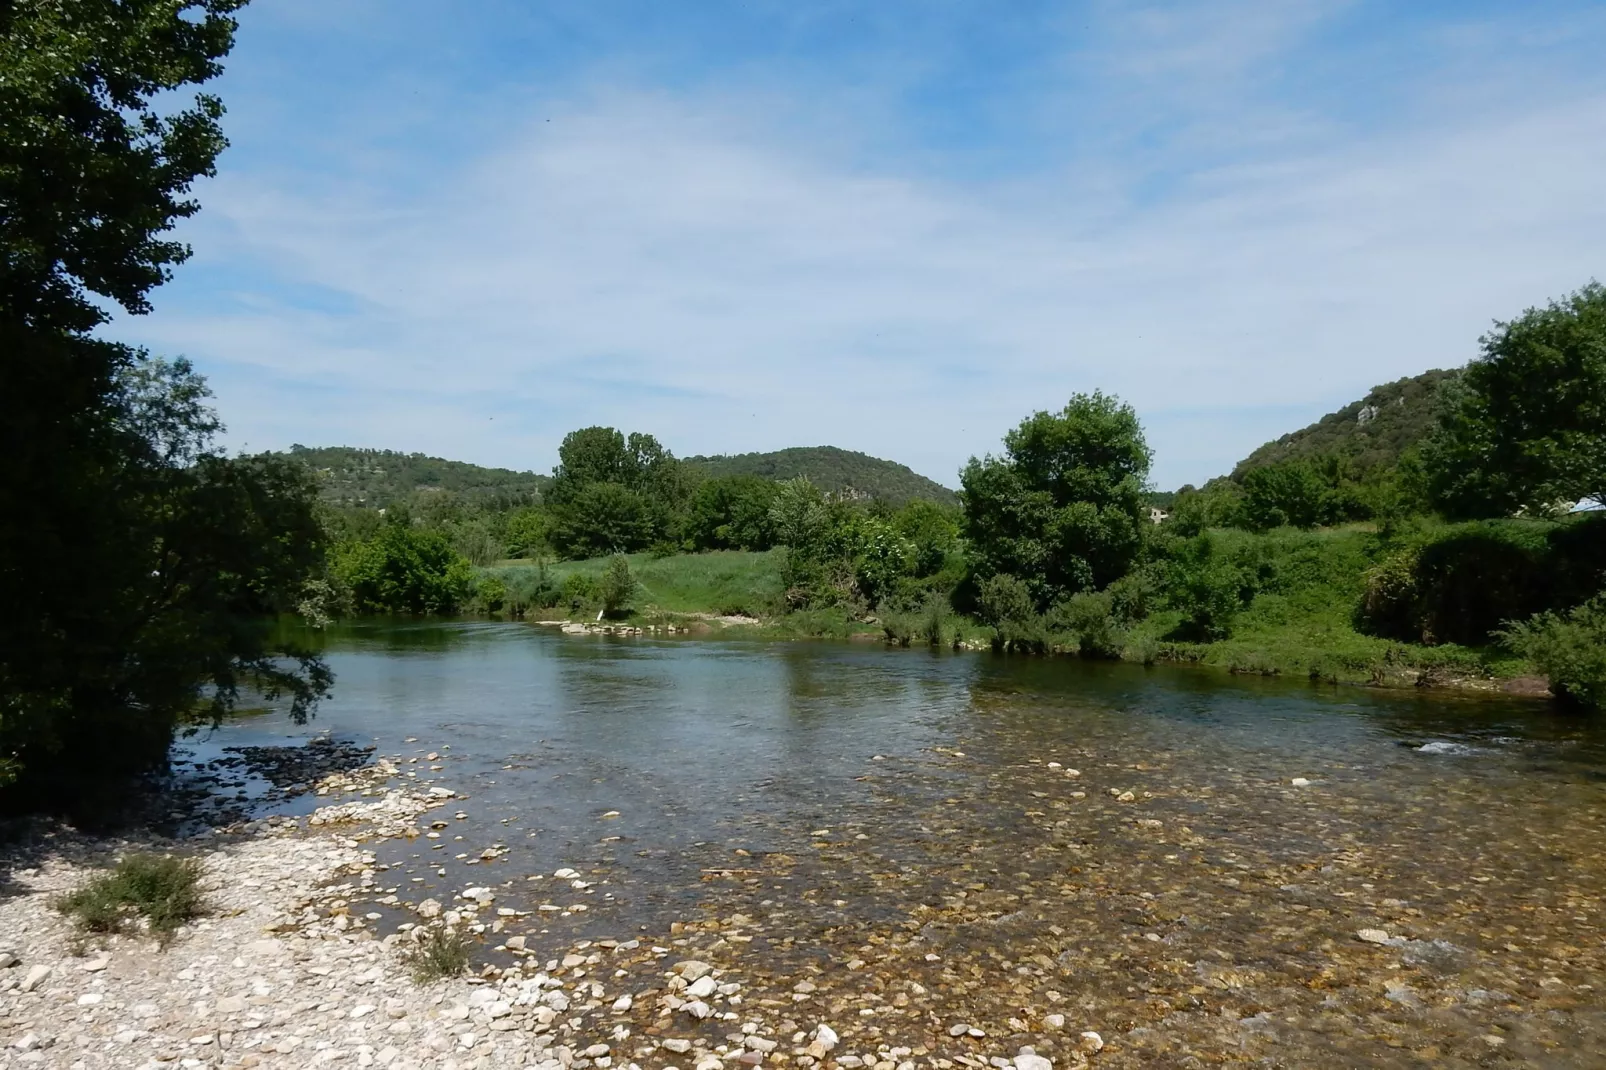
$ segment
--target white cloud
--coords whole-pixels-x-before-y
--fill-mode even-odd
[[[548,467],[564,431],[595,421],[654,432],[681,454],[831,443],[895,458],[949,484],[966,456],[989,449],[1028,410],[1061,405],[1071,391],[1105,387],[1136,404],[1157,446],[1159,483],[1202,482],[1260,443],[1392,377],[1465,361],[1487,322],[1601,275],[1606,236],[1606,99],[1586,99],[1447,126],[1272,154],[1186,177],[1154,204],[1113,207],[1074,172],[1022,183],[957,183],[846,164],[825,145],[755,128],[748,111],[718,99],[621,94],[591,98],[518,124],[503,147],[405,195],[371,187],[298,188],[230,174],[205,190],[193,274],[225,268],[245,281],[186,292],[129,330],[159,349],[189,354],[213,377],[234,436],[257,447],[342,442],[390,446],[519,467]]]

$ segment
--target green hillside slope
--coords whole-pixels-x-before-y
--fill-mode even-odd
[[[1366,396],[1308,426],[1259,447],[1235,467],[1231,477],[1237,480],[1249,471],[1287,461],[1308,460],[1335,455],[1349,459],[1357,476],[1396,464],[1403,452],[1421,441],[1433,426],[1438,394],[1443,385],[1461,374],[1459,370],[1433,370],[1373,388]]]
[[[294,444],[287,454],[320,472],[321,498],[335,505],[381,507],[388,503],[408,499],[417,490],[428,489],[451,491],[474,503],[507,507],[536,502],[550,477],[533,473],[486,467],[413,453],[346,447],[311,448]]]
[[[780,480],[805,476],[824,490],[879,499],[897,504],[918,498],[949,506],[957,503],[955,492],[898,463],[831,446],[789,448],[772,452],[685,458],[687,462],[709,476],[751,475]]]

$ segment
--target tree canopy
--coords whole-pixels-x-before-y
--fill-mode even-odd
[[[148,293],[190,254],[186,245],[161,236],[199,208],[187,195],[196,177],[209,176],[226,142],[221,130],[222,103],[213,95],[197,94],[187,107],[173,107],[173,94],[215,78],[233,43],[236,24],[232,16],[245,0],[14,0],[0,8],[0,226],[0,314],[32,326],[84,330],[106,321],[108,313],[90,295],[105,297],[133,314],[148,311]]]
[[[223,146],[218,99],[183,92],[214,77],[234,40],[236,0],[16,0],[0,5],[0,392],[9,405],[0,436],[0,606],[0,781],[28,784],[34,801],[69,798],[163,764],[175,725],[228,710],[248,684],[267,696],[289,693],[293,713],[303,717],[330,684],[322,662],[278,637],[273,618],[296,607],[324,557],[324,530],[315,511],[315,489],[304,466],[275,457],[228,458],[213,443],[220,424],[208,405],[205,384],[184,361],[167,362],[86,333],[109,318],[105,301],[137,314],[188,249],[165,235],[198,208],[187,196],[194,179],[210,173]]]
[[[1480,340],[1482,352],[1448,396],[1438,431],[1425,448],[1425,460],[1431,488],[1440,506],[1452,516],[1487,517],[1510,515],[1520,510],[1543,512],[1584,499],[1606,503],[1606,288],[1594,281],[1564,299],[1528,310],[1515,320],[1498,324]]]
[[[979,580],[1005,573],[1027,581],[1039,610],[1081,591],[1100,589],[1127,573],[1141,546],[1144,527],[1148,522],[1145,490],[1151,456],[1134,409],[1113,397],[1097,392],[1075,395],[1059,413],[1036,412],[1005,436],[1003,457],[972,458],[961,473],[964,529],[972,550],[972,569]]]

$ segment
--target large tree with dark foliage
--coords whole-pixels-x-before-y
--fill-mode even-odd
[[[1127,573],[1140,550],[1147,517],[1146,479],[1152,457],[1134,409],[1113,397],[1097,393],[1075,396],[1059,413],[1037,412],[1005,435],[1003,457],[972,458],[961,473],[964,527],[971,548],[973,574],[979,581],[1002,573],[1025,579],[1039,611],[1078,592],[1100,589]]]
[[[571,558],[639,550],[672,540],[692,492],[692,482],[684,466],[649,433],[624,434],[614,428],[594,426],[568,433],[559,449],[559,462],[546,496],[556,520],[550,537],[557,551]]]
[[[1498,517],[1524,510],[1542,512],[1586,498],[1606,504],[1606,287],[1593,282],[1562,300],[1528,310],[1515,320],[1499,324],[1481,340],[1482,352],[1449,393],[1439,429],[1427,444],[1424,457],[1432,491],[1444,511],[1457,517]]]
[[[111,304],[135,314],[148,310],[148,294],[189,251],[167,236],[175,222],[197,211],[188,190],[210,172],[224,144],[215,97],[180,95],[214,76],[233,42],[236,0],[13,0],[0,4],[0,395],[7,409],[0,434],[0,657],[0,778],[12,803],[40,801],[39,790],[111,783],[104,774],[138,772],[161,763],[177,723],[229,709],[244,686],[289,693],[301,713],[328,687],[328,673],[316,658],[273,642],[272,614],[292,607],[324,551],[310,483],[301,466],[270,458],[229,459],[211,445],[217,428],[200,378],[184,363],[169,364],[84,333],[106,321]]]

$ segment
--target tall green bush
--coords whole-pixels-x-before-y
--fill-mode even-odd
[[[598,591],[604,614],[610,617],[621,616],[628,611],[638,585],[625,556],[616,554],[611,558],[598,583]]]

